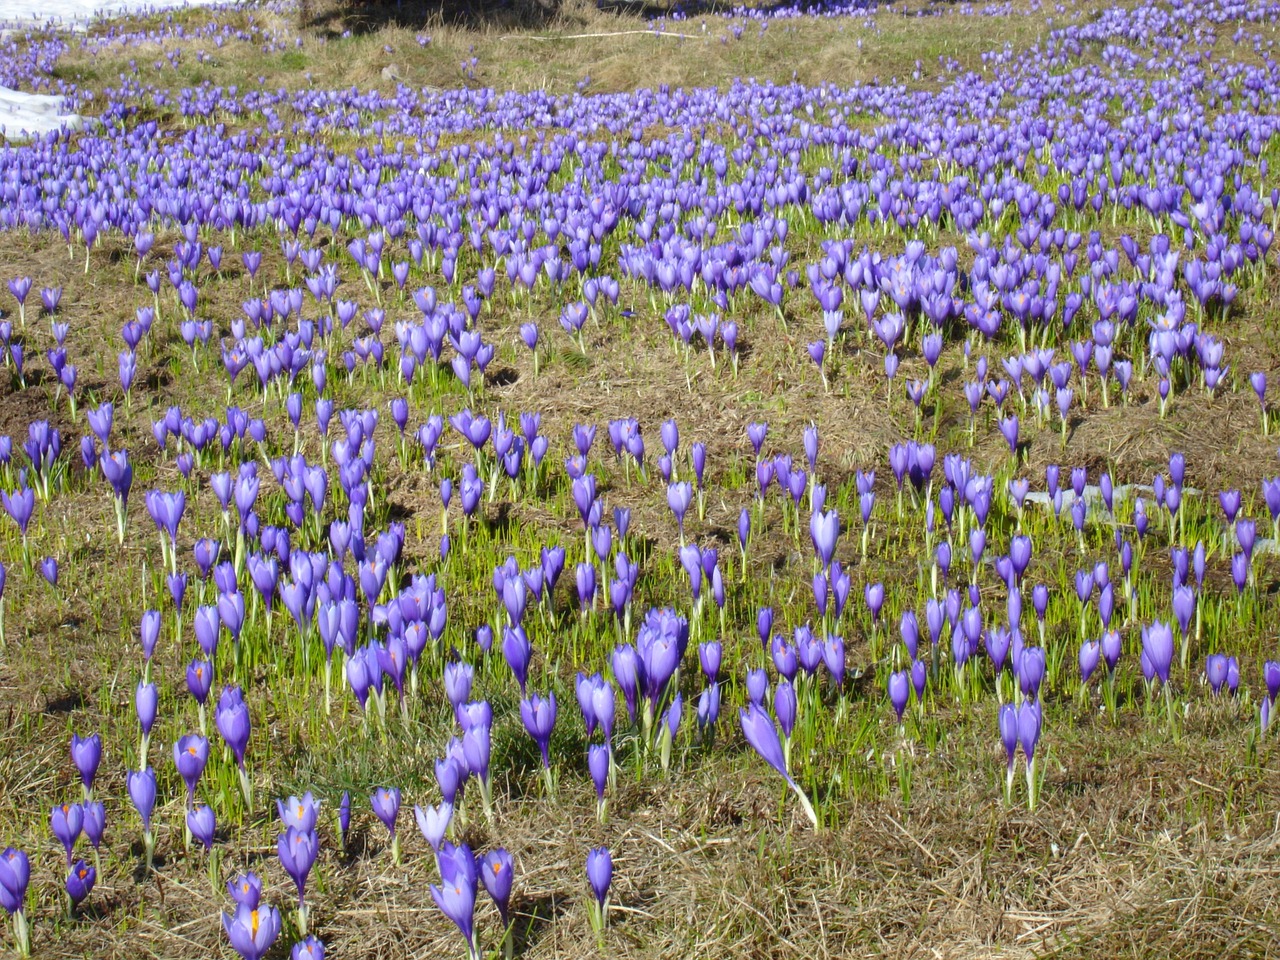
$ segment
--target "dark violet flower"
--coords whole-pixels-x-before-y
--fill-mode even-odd
[[[722,645],[717,639],[699,644],[698,652],[701,668],[708,682],[713,683],[717,681],[720,673],[722,657]]]
[[[798,701],[794,686],[785,676],[776,685],[774,691],[774,713],[776,717],[784,739],[784,766],[789,760],[790,742],[797,718],[798,712]]]
[[[1101,655],[1108,668],[1108,672],[1113,672],[1120,658],[1122,647],[1121,639],[1119,633],[1114,630],[1107,630],[1103,635],[1099,643]]]
[[[885,589],[881,583],[867,583],[864,588],[864,598],[872,618],[873,624],[878,622],[885,599]]]
[[[1045,677],[1047,666],[1045,649],[1037,647],[1026,647],[1022,652],[1015,665],[1015,670],[1021,691],[1030,699],[1038,698],[1041,685]]]
[[[998,424],[1001,432],[1009,446],[1011,454],[1016,454],[1017,452],[1019,433],[1019,421],[1017,415],[1011,415],[1010,417],[999,420]]]

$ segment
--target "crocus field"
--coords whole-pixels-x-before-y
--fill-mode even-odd
[[[0,887],[5,947],[36,957],[416,958],[563,957],[1264,957],[1280,939],[1280,394],[1278,1],[823,3],[613,12],[574,2],[536,21],[508,10],[462,23],[404,7],[298,9],[278,2],[135,14],[79,28],[25,25],[0,38],[0,87],[62,97],[85,126],[0,145]]]

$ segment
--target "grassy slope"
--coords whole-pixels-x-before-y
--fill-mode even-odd
[[[860,604],[844,628],[852,666],[863,671],[838,719],[823,719],[812,752],[797,757],[834,829],[815,839],[736,734],[731,692],[714,752],[684,740],[670,776],[625,765],[608,827],[595,826],[572,693],[573,647],[598,667],[614,636],[604,618],[582,638],[562,584],[559,625],[534,628],[535,676],[559,678],[559,797],[543,799],[505,666],[490,660],[478,685],[497,707],[498,826],[474,819],[466,835],[478,849],[502,842],[516,855],[519,948],[531,957],[598,955],[585,915],[585,847],[605,842],[615,851],[617,904],[605,954],[643,957],[906,956],[1188,956],[1265,955],[1274,945],[1276,754],[1246,748],[1252,705],[1211,700],[1193,675],[1178,677],[1191,702],[1175,742],[1159,718],[1145,718],[1132,654],[1117,722],[1061,693],[1050,701],[1045,805],[1034,813],[1001,808],[993,695],[973,704],[934,699],[902,738],[891,721]],[[137,873],[136,819],[125,798],[122,769],[135,763],[131,691],[139,670],[131,636],[141,609],[156,604],[158,551],[139,495],[180,484],[173,462],[155,459],[148,424],[171,402],[194,414],[220,413],[221,376],[211,353],[195,375],[180,340],[166,328],[143,361],[131,412],[119,404],[117,432],[138,461],[130,542],[119,552],[108,535],[112,512],[102,483],[77,484],[40,515],[33,555],[57,554],[65,568],[58,594],[12,563],[7,599],[9,650],[0,667],[0,707],[11,719],[0,739],[0,824],[37,856],[37,949],[45,956],[205,955],[225,947],[200,856],[181,853],[181,801],[167,746],[196,722],[181,682],[191,636],[177,649],[168,619],[156,670],[165,697],[152,749],[165,800],[157,816],[162,868],[156,879]],[[773,446],[800,455],[800,428],[812,419],[822,429],[822,473],[846,517],[855,467],[881,473],[880,531],[864,564],[851,533],[840,549],[856,580],[893,583],[888,613],[919,606],[917,521],[893,530],[885,446],[915,432],[913,416],[900,394],[887,409],[877,363],[852,348],[838,360],[834,395],[826,396],[801,346],[820,323],[808,297],[786,335],[762,312],[739,378],[694,353],[689,391],[666,329],[638,295],[636,322],[591,332],[591,358],[579,361],[557,327],[558,299],[544,294],[531,306],[554,350],[539,379],[512,345],[523,314],[500,303],[486,323],[515,382],[485,388],[485,409],[541,410],[557,463],[572,424],[643,412],[652,452],[660,419],[678,416],[685,439],[709,443],[713,483],[706,520],[690,526],[702,541],[718,539],[733,580],[739,568],[731,534],[754,481],[743,425],[768,418]],[[940,54],[977,68],[981,51],[1041,36],[1046,14],[974,18],[940,15],[783,24],[723,45],[711,20],[706,41],[632,36],[540,43],[493,28],[387,28],[262,55],[257,45],[231,42],[201,66],[188,45],[176,71],[149,50],[65,56],[59,74],[91,87],[108,86],[136,60],[142,80],[175,88],[201,82],[294,86],[377,85],[388,62],[411,84],[457,85],[463,59],[479,58],[474,85],[566,91],[587,75],[595,92],[652,84],[722,83],[735,76],[844,82],[908,77],[917,58],[929,77]],[[313,923],[338,957],[453,956],[459,943],[425,890],[435,872],[406,807],[436,800],[429,767],[449,733],[440,686],[428,681],[411,726],[366,741],[349,699],[327,719],[299,680],[265,665],[250,691],[255,727],[250,756],[261,799],[313,788],[329,802],[350,787],[359,810],[351,853],[339,854],[331,815],[312,888]],[[1147,386],[1131,409],[1089,410],[1060,452],[1055,431],[1033,437],[1026,473],[1039,478],[1047,462],[1112,464],[1122,480],[1147,479],[1174,448],[1189,451],[1195,483],[1211,491],[1236,482],[1255,492],[1272,454],[1249,397],[1185,398],[1160,422]],[[87,277],[54,238],[5,237],[0,273],[64,286],[73,357],[91,391],[112,395],[119,323],[150,298],[114,239],[102,244]],[[75,791],[64,741],[96,728],[108,743],[99,792],[108,804],[108,852],[90,916],[70,926],[59,920],[60,853],[46,830],[48,806]],[[491,523],[447,569],[452,642],[493,611],[487,573],[513,548],[523,562],[551,538],[575,547],[581,536],[561,470],[548,496],[489,508]],[[753,611],[770,601],[785,628],[809,617],[807,536],[794,541],[772,496],[748,582],[730,594],[726,664],[740,683],[742,659],[758,663]],[[631,487],[611,462],[600,467],[607,504],[634,508],[631,553],[643,562],[642,603],[686,602],[682,576],[671,560],[676,534],[657,484]],[[290,889],[274,858],[275,817],[263,806],[245,815],[230,792],[211,796],[226,830],[225,862],[251,865],[270,880],[272,902],[287,904]],[[1035,577],[1056,586],[1051,642],[1071,665],[1077,635],[1069,579],[1080,564],[1069,528],[1037,523]],[[409,528],[408,555],[430,568],[440,523],[433,477],[389,463],[380,487]],[[1259,659],[1275,649],[1273,567],[1259,569],[1259,600],[1219,642],[1240,656],[1255,691]],[[59,422],[70,458],[84,424],[49,404],[49,387],[4,396],[0,430],[19,436],[36,415]],[[364,798],[384,782],[403,787],[405,866],[394,869]],[[1249,290],[1228,348],[1271,358],[1270,289]],[[942,366],[953,379],[936,427],[946,449],[964,449],[959,350],[950,347]],[[207,278],[201,294],[223,333],[249,286],[234,270]],[[380,405],[383,457],[394,443],[384,401],[399,390],[358,376],[350,386],[331,376],[339,402]],[[637,19],[571,12],[542,33],[642,29]],[[1167,563],[1154,543],[1144,575],[1144,618],[1167,603]],[[202,483],[183,528],[182,547],[217,527],[214,499]],[[458,409],[464,397],[452,386],[440,400],[417,393],[414,423],[430,408]],[[1003,462],[998,434],[986,427],[974,455],[985,465]],[[265,412],[274,434],[286,437],[284,412],[274,400]],[[280,253],[266,240],[266,273],[283,282]],[[1109,530],[1094,531],[1088,558],[1108,556]],[[27,339],[43,351],[48,331],[32,320]],[[484,942],[493,943],[494,912],[483,907]],[[992,548],[1004,544],[1011,524],[1001,517]],[[19,555],[11,526],[3,525],[9,558]],[[236,401],[256,412],[254,393],[242,390]],[[273,625],[279,643],[287,636],[282,612]],[[698,19],[670,28],[700,34]]]

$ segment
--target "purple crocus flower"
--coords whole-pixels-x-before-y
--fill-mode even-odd
[[[99,849],[105,830],[105,807],[101,801],[86,800],[81,804],[83,812],[83,833],[95,851]]]
[[[1024,695],[1033,700],[1038,698],[1040,688],[1046,673],[1047,664],[1045,649],[1037,647],[1026,647],[1014,666],[1017,674],[1020,688]]]
[[[512,857],[504,848],[499,847],[486,853],[479,861],[479,876],[482,884],[493,900],[499,912],[503,927],[507,927],[509,923],[509,908],[514,878],[513,874],[514,864]]]
[[[885,589],[881,583],[867,583],[864,588],[864,598],[874,624],[878,622],[885,599]]]
[[[776,717],[784,739],[784,760],[789,761],[790,740],[797,720],[798,712],[798,699],[793,685],[787,678],[779,679],[774,691],[774,713]]]
[[[788,772],[783,747],[773,721],[757,703],[752,703],[739,711],[740,723],[747,742],[765,762],[781,775],[797,796],[814,829],[818,829],[818,819],[807,797]]]
[[[102,754],[102,742],[99,734],[94,733],[83,739],[73,733],[70,743],[70,751],[72,762],[80,774],[86,800],[91,796],[93,784]]]
[[[460,661],[451,661],[444,666],[443,677],[446,696],[456,715],[461,705],[469,700],[474,678],[474,668],[470,664]]]
[[[1162,684],[1168,685],[1174,647],[1173,633],[1166,622],[1156,621],[1142,628],[1142,654],[1151,667],[1154,676],[1158,677]]]
[[[351,811],[351,803],[349,791],[344,791],[339,806],[339,823],[342,846],[345,848],[350,827]]]
[[[26,853],[9,846],[0,856],[0,904],[13,919],[16,950],[19,956],[25,957],[30,955],[30,937],[24,910],[24,902],[30,878],[30,864]]]
[[[186,814],[186,820],[187,828],[193,837],[204,847],[207,853],[212,847],[216,832],[216,819],[211,807],[204,804],[198,804],[191,807]]]
[[[1248,584],[1250,568],[1249,555],[1243,552],[1233,554],[1231,561],[1231,573],[1234,584],[1239,594],[1243,594]]]
[[[323,943],[315,937],[308,935],[292,947],[289,960],[325,960],[325,948]]]
[[[1226,682],[1228,664],[1226,655],[1218,653],[1209,655],[1206,659],[1205,666],[1205,674],[1214,696],[1218,695]]]
[[[215,720],[217,728],[228,746],[234,753],[238,766],[243,770],[245,753],[249,740],[251,729],[249,713],[240,686],[229,686],[224,688],[217,705]]]
[[[532,649],[523,627],[517,624],[513,627],[509,626],[504,628],[503,637],[503,654],[505,659],[520,687],[521,693],[525,693],[528,674],[528,669],[532,654]]]
[[[556,696],[552,693],[546,698],[536,694],[521,700],[520,711],[524,726],[539,748],[542,756],[544,770],[550,771],[549,747],[557,713]]]
[[[589,849],[586,860],[586,874],[596,902],[593,917],[593,922],[599,935],[607,925],[607,902],[613,876],[613,866],[611,854],[606,847]]]
[[[842,636],[828,635],[823,642],[822,655],[823,662],[831,676],[833,685],[838,689],[843,683],[845,668],[845,651],[844,642]]]
[[[84,860],[79,860],[70,869],[65,884],[66,891],[73,910],[90,895],[95,884],[96,878],[96,868],[86,864]]]
[[[381,820],[388,830],[392,845],[392,855],[393,863],[399,863],[399,847],[396,823],[400,807],[401,797],[399,787],[378,788],[371,797],[371,806],[375,815]]]
[[[1040,735],[1042,718],[1041,709],[1038,703],[1033,700],[1021,704],[1017,709],[1017,719],[1018,741],[1030,764],[1034,762],[1036,748]]]
[[[127,775],[127,788],[131,799],[139,814],[143,826],[144,846],[146,854],[146,864],[148,873],[151,869],[154,847],[154,840],[151,830],[151,816],[155,805],[157,789],[155,773],[150,766],[141,771],[130,771]]]
[[[468,957],[472,960],[478,960],[479,952],[475,941],[474,924],[474,912],[477,887],[477,871],[474,857],[470,848],[464,844],[456,846],[444,843],[437,858],[441,876],[441,885],[429,885],[430,892],[438,907],[458,928],[467,943]]]
[[[145,758],[147,740],[154,725],[158,711],[158,690],[155,684],[140,680],[135,693],[135,703],[136,711],[143,738],[143,745],[142,752]]]
[[[30,865],[27,853],[8,846],[0,855],[0,903],[9,915],[13,916],[22,914],[26,893],[30,878]],[[29,945],[24,939],[25,925],[21,925],[17,931],[18,951],[21,955],[29,955]]]
[[[1011,415],[1010,417],[999,420],[998,424],[1001,432],[1009,446],[1011,454],[1017,454],[1019,434],[1019,421],[1017,415]]]
[[[160,612],[155,610],[148,610],[143,615],[140,622],[140,642],[145,660],[150,661],[153,657],[160,630]]]
[[[1108,672],[1114,672],[1122,651],[1122,644],[1120,634],[1114,630],[1106,630],[1099,642],[1101,655],[1108,668]]]
[[[257,909],[261,901],[262,885],[260,878],[252,871],[239,875],[227,881],[228,894],[237,905],[246,906],[253,910]]]
[[[234,916],[223,913],[223,925],[232,946],[244,960],[261,960],[268,952],[281,932],[281,918],[278,910],[266,904],[257,904],[253,907],[239,903]]]
[[[173,750],[175,766],[188,791],[188,807],[193,803],[197,784],[207,764],[209,753],[209,744],[206,738],[197,734],[187,734],[174,743]]]
[[[605,791],[607,786],[611,763],[609,746],[605,744],[591,744],[588,749],[588,768],[597,793],[597,817],[603,821],[605,808]]]
[[[434,851],[438,853],[449,827],[453,814],[453,806],[448,801],[441,804],[424,808],[419,805],[414,808],[415,819],[420,831]]]
[[[1086,685],[1099,664],[1101,656],[1101,646],[1097,640],[1087,640],[1082,642],[1078,656],[1081,683]]]
[[[83,808],[78,804],[61,804],[53,807],[50,821],[51,829],[55,837],[61,842],[65,849],[68,867],[72,862],[72,854],[75,843],[81,833],[83,825]]]
[[[11,494],[6,491],[0,491],[0,498],[6,511],[17,526],[24,539],[34,510],[35,502],[35,492],[29,487],[23,486]]]
[[[693,487],[688,481],[680,481],[669,485],[667,491],[667,503],[677,522],[681,540],[683,543],[684,531],[684,520],[693,500]]]
[[[1266,660],[1263,667],[1263,677],[1267,692],[1267,699],[1273,703],[1280,694],[1280,662],[1272,660]]]
[[[829,569],[833,558],[839,533],[839,518],[834,510],[827,512],[816,511],[811,515],[810,524],[810,532],[815,550],[824,570]]]
[[[282,867],[294,882],[298,893],[298,914],[300,930],[305,936],[306,930],[307,909],[305,903],[305,886],[308,875],[317,858],[319,844],[317,834],[313,831],[300,830],[294,826],[290,826],[278,836],[277,852]]]
[[[900,670],[890,674],[888,682],[888,693],[891,704],[896,713],[898,722],[902,723],[903,714],[908,704],[910,695],[910,679],[907,670]]]
[[[213,679],[213,667],[210,661],[197,659],[187,666],[186,677],[188,690],[197,703],[203,708],[210,692]]]
[[[1006,750],[1009,785],[1011,789],[1012,777],[1018,741],[1017,710],[1016,706],[1012,704],[1002,704],[998,711],[998,727],[1001,740]]]

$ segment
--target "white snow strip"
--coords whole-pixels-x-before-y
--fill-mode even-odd
[[[33,94],[0,87],[0,139],[14,142],[45,134],[66,127],[78,130],[83,124],[82,117],[65,111],[64,99],[60,96]]]
[[[128,14],[146,14],[188,6],[205,6],[226,0],[3,0],[0,4],[0,28],[24,28],[49,25],[63,29],[82,30],[93,20]]]

